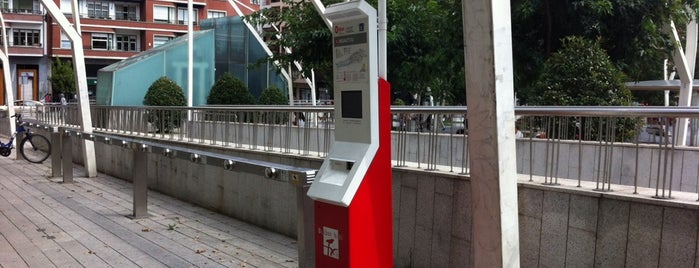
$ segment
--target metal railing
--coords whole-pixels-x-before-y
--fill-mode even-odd
[[[699,149],[691,146],[676,146],[677,126],[683,119],[689,120],[689,144],[696,144],[699,122],[699,108],[659,107],[515,107],[519,130],[516,153],[519,174],[528,174],[531,180],[543,178],[543,184],[560,184],[560,179],[576,180],[578,186],[584,181],[593,181],[597,191],[610,191],[615,184],[656,189],[655,197],[672,198],[672,191],[699,192]],[[215,146],[266,151],[317,157],[325,157],[334,138],[333,106],[266,106],[198,107],[189,109],[181,107],[134,107],[92,106],[93,125],[96,131],[142,137]],[[468,125],[466,107],[394,106],[393,111],[392,158],[395,166],[445,171],[463,174],[469,174],[468,131],[478,131],[478,125]],[[78,114],[75,106],[64,107],[48,105],[45,112],[40,114],[37,119],[48,124],[75,127],[79,125]]]

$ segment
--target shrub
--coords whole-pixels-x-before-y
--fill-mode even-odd
[[[586,106],[630,105],[631,93],[624,85],[625,75],[614,66],[606,53],[597,42],[590,41],[579,37],[567,37],[562,40],[562,48],[551,56],[545,63],[541,75],[535,84],[533,95],[529,104],[538,105]]]
[[[259,104],[266,105],[288,105],[288,97],[278,88],[273,86],[267,88],[263,90],[258,101]],[[285,113],[270,111],[262,114],[260,120],[264,123],[271,123],[280,124],[288,121],[289,116]]]
[[[48,79],[50,80],[51,84],[52,91],[54,96],[59,96],[59,94],[64,93],[67,97],[76,92],[76,88],[75,77],[71,61],[67,61],[63,62],[60,58],[56,58],[53,64],[51,71],[51,75]]]
[[[249,91],[242,81],[234,77],[229,73],[225,73],[213,85],[207,99],[207,104],[220,104],[239,105],[254,104],[255,100],[254,96]]]
[[[264,105],[288,105],[288,97],[278,88],[274,86],[271,86],[262,91],[258,103]]]
[[[631,94],[624,84],[625,75],[614,66],[606,52],[598,43],[578,37],[567,37],[562,40],[562,48],[551,56],[545,63],[542,74],[536,82],[534,87],[535,93],[529,104],[538,105],[584,106],[630,106]],[[550,131],[555,133],[546,133],[551,137],[574,136],[574,132],[577,128],[576,123],[580,126],[582,133],[588,133],[582,139],[596,140],[602,136],[612,135],[603,129],[615,129],[615,140],[627,140],[632,137],[636,122],[629,119],[620,119],[613,123],[606,120],[601,121],[595,118],[581,118],[577,120],[556,121]]]
[[[143,105],[152,106],[186,106],[186,99],[182,88],[173,81],[165,77],[161,77],[150,86],[144,98]],[[147,120],[155,127],[158,132],[169,132],[173,129],[179,127],[181,123],[182,111],[178,110],[156,109],[149,109],[147,112]]]

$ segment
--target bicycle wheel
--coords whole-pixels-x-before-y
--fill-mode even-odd
[[[26,136],[19,144],[19,151],[24,158],[28,161],[34,163],[41,163],[49,157],[51,153],[51,144],[47,138],[43,136],[35,134],[31,134],[30,136]]]

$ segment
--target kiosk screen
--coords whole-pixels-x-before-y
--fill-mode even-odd
[[[354,90],[352,91],[341,91],[341,106],[342,104],[341,114],[342,118],[351,118],[362,119],[362,90]]]

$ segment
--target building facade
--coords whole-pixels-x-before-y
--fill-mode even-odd
[[[77,0],[85,59],[88,88],[92,97],[95,93],[97,72],[101,68],[162,44],[187,33],[188,16],[186,0],[133,0],[111,1]],[[69,61],[72,56],[70,41],[51,16],[47,14],[38,0],[1,1],[9,40],[9,51],[12,79],[18,81],[12,85],[17,100],[41,100],[45,94],[51,92],[49,80],[51,65],[54,58],[64,58]],[[258,0],[193,0],[195,30],[199,30],[199,21],[204,19],[239,15],[233,5],[237,5],[237,9],[243,14],[249,14],[259,9]],[[70,0],[53,0],[72,23],[73,15]],[[4,89],[0,101],[5,104]]]

